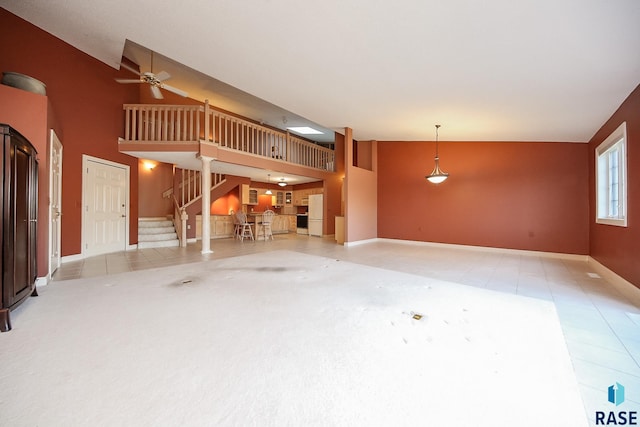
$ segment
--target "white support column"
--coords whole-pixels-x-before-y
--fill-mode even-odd
[[[211,165],[212,157],[200,156],[202,164],[201,174],[202,196],[202,247],[201,254],[208,254],[213,252],[210,248],[210,208],[211,204],[210,200],[211,196]]]

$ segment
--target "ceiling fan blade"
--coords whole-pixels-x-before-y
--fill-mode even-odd
[[[171,78],[171,76],[168,72],[164,71],[162,71],[155,75],[155,77],[158,81],[162,81],[167,80]]]
[[[152,94],[156,99],[163,99],[163,96],[161,92],[159,87],[152,85],[150,86]]]
[[[115,79],[118,83],[122,83],[126,84],[131,83],[141,83],[143,82],[139,79]]]
[[[132,72],[137,75],[141,75],[141,73],[139,71],[132,67],[124,63],[121,63],[120,66],[125,69]]]
[[[162,83],[161,87],[166,90],[174,93],[181,96],[185,97],[189,96],[187,92],[169,85],[163,84]]]

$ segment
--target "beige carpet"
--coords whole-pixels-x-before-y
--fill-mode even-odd
[[[0,425],[13,426],[533,426],[588,426],[587,420],[555,310],[551,303],[288,251],[273,252],[84,280],[53,282],[12,314],[13,331],[0,335]]]

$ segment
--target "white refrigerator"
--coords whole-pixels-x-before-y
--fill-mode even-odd
[[[309,235],[314,236],[318,236],[322,237],[323,233],[323,195],[310,195],[308,202],[308,223]]]

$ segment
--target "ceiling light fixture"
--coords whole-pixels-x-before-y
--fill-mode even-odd
[[[313,128],[306,126],[301,126],[299,127],[287,127],[288,130],[301,134],[306,135],[315,135],[322,134],[324,133]]]
[[[267,195],[272,195],[272,192],[268,187],[265,193]],[[268,184],[270,184],[270,174],[268,174]]]
[[[435,184],[441,183],[448,178],[449,174],[442,171],[439,166],[438,143],[438,130],[440,127],[440,125],[435,125],[436,129],[436,149],[435,162],[435,166],[433,170],[430,175],[424,177],[427,179],[427,180]]]
[[[279,186],[283,187],[287,185],[286,181],[285,183],[285,178],[280,178],[280,181],[278,183]]]

